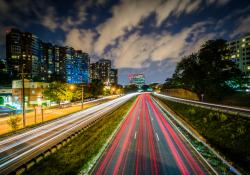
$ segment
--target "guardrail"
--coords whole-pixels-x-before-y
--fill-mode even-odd
[[[250,109],[243,108],[230,106],[225,105],[221,105],[212,103],[203,102],[191,100],[179,98],[165,95],[156,93],[153,93],[154,96],[165,99],[172,101],[186,104],[194,106],[198,106],[199,107],[208,109],[221,112],[244,117],[250,118]]]

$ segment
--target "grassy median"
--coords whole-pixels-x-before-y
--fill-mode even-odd
[[[126,103],[110,114],[102,118],[90,127],[64,147],[59,150],[36,165],[26,172],[26,174],[31,175],[58,175],[65,174],[71,175],[78,174],[87,163],[97,155],[103,146],[107,141],[107,140],[115,130],[121,121],[132,105],[136,97],[134,97]]]
[[[159,99],[168,106],[193,127],[205,138],[206,138],[210,145],[214,147],[225,155],[236,164],[237,167],[246,172],[250,172],[250,137],[250,119],[244,118],[239,116],[231,115],[207,109],[192,106],[185,104],[178,103],[167,100]]]

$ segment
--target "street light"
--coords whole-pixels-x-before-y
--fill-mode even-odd
[[[26,121],[25,110],[25,80],[24,82],[25,75],[28,73],[24,73],[24,69],[25,65],[24,63],[22,66],[22,72],[20,74],[22,78],[22,107],[23,121],[23,129],[26,125]]]
[[[70,87],[70,90],[74,90],[75,88],[75,86],[74,85],[70,85],[69,89]]]

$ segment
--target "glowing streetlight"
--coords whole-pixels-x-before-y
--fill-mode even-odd
[[[74,90],[75,88],[75,86],[74,85],[70,85],[69,89],[70,87],[70,90]]]

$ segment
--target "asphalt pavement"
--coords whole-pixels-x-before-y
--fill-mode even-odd
[[[163,113],[151,98],[150,94],[146,93],[142,93],[137,99],[120,128],[113,139],[112,142],[97,163],[92,173],[98,175],[115,175],[120,174],[124,175],[141,174],[145,175],[150,174],[169,174],[173,175],[186,174],[184,175],[192,174],[201,175],[206,174],[210,174],[203,164],[197,156],[192,149],[176,130],[175,127],[170,124]]]

